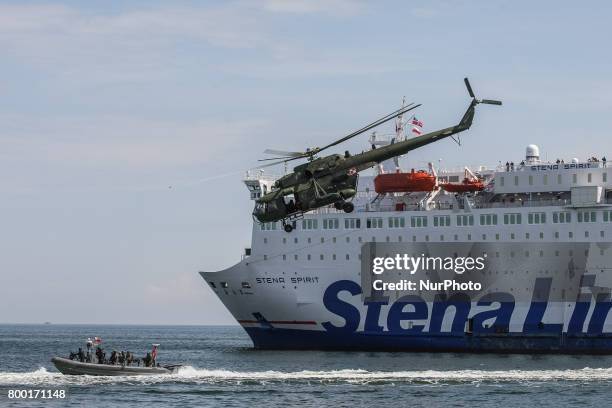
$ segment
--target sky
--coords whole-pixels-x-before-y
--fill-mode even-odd
[[[239,261],[244,247],[250,246],[252,202],[241,180],[245,171],[256,165],[265,148],[296,150],[326,144],[399,107],[402,99],[424,104],[416,113],[429,131],[457,123],[469,101],[462,79],[468,75],[478,97],[504,100],[504,107],[480,106],[472,129],[462,136],[462,147],[447,139],[406,156],[407,165],[421,168],[430,160],[445,168],[522,160],[526,144],[538,144],[545,159],[612,155],[612,57],[610,50],[612,4],[594,1],[587,7],[574,1],[449,1],[253,0],[216,2],[96,1],[0,1],[0,318],[2,323],[232,324],[236,323],[196,272],[221,270]],[[337,148],[360,151],[367,147],[367,134]],[[393,124],[379,128],[380,133],[390,132]]]

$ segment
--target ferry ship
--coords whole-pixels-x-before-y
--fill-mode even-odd
[[[199,273],[251,338],[256,349],[311,349],[550,353],[612,353],[612,241],[612,182],[606,158],[541,160],[538,145],[528,145],[524,159],[495,165],[449,170],[435,169],[402,171],[397,161],[382,162],[371,175],[360,175],[352,202],[354,210],[348,213],[331,205],[307,212],[288,229],[278,222],[253,223],[251,248],[246,248],[241,260],[226,270]],[[420,256],[452,253],[454,257],[477,254],[487,257],[487,268],[475,276],[485,288],[477,294],[466,295],[456,290],[417,290],[407,295],[405,291],[373,290],[371,269],[363,257],[372,249],[386,245],[398,245]],[[253,201],[273,190],[276,178],[259,171],[247,173],[244,182]],[[386,143],[373,137],[369,143]]]

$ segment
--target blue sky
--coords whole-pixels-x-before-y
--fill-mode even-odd
[[[597,1],[586,7],[575,2],[469,1],[364,2],[343,0],[256,0],[230,2],[0,2],[0,226],[0,322],[163,323],[232,323],[232,319],[197,275],[198,270],[217,270],[235,263],[250,240],[251,204],[241,180],[242,172],[254,165],[265,148],[298,149],[327,143],[396,108],[402,97],[424,104],[418,114],[427,131],[453,124],[461,117],[468,100],[461,78],[469,76],[478,96],[503,99],[503,108],[481,106],[472,130],[463,136],[463,147],[445,140],[406,157],[415,168],[442,158],[442,166],[520,161],[527,143],[536,143],[548,159],[611,155],[612,59],[609,51],[611,4]],[[345,145],[350,150],[362,150],[366,145],[366,135]]]

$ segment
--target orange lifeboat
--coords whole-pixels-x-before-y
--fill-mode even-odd
[[[462,193],[480,191],[484,190],[484,184],[479,180],[475,180],[466,178],[460,183],[445,183],[440,185],[445,191],[455,193]]]
[[[398,192],[421,192],[434,190],[436,183],[436,176],[429,173],[423,170],[416,171],[413,170],[409,173],[403,173],[401,172],[380,174],[374,178],[374,185],[376,193],[380,194]]]

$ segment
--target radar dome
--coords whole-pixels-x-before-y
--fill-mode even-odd
[[[535,144],[531,144],[526,147],[526,161],[529,162],[534,162],[539,161],[540,157],[539,147]]]

